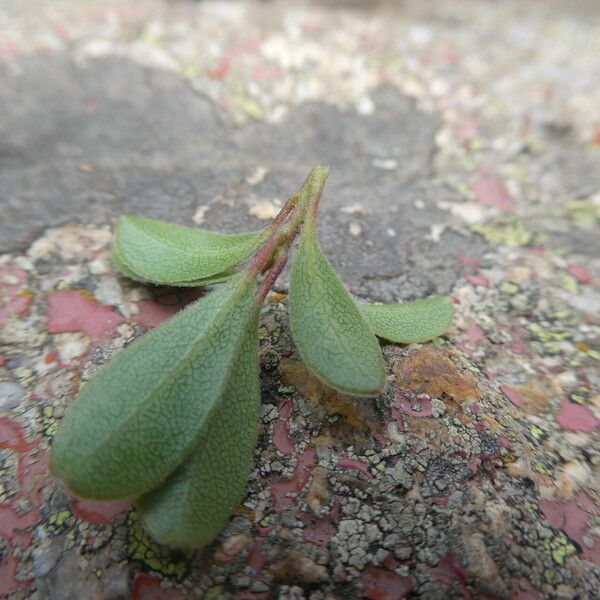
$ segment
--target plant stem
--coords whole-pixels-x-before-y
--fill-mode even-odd
[[[288,251],[293,241],[298,234],[302,225],[306,222],[314,224],[317,210],[325,182],[330,171],[325,165],[316,165],[311,171],[298,192],[291,196],[267,229],[273,231],[256,253],[246,272],[249,277],[254,278],[270,269],[260,287],[259,296],[262,301],[286,264]]]
[[[262,304],[266,296],[287,263],[288,257],[287,249],[279,249],[275,256],[274,262],[272,266],[261,283],[257,291],[256,300],[258,305]]]

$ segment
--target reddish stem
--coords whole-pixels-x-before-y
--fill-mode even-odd
[[[291,213],[295,206],[298,200],[298,194],[293,194],[286,202],[280,210],[273,220],[269,225],[269,228],[275,228]]]
[[[272,286],[285,266],[288,258],[287,249],[285,249],[278,253],[274,263],[259,286],[256,297],[258,304],[262,304]]]

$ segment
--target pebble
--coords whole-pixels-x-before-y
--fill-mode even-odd
[[[15,383],[11,382],[0,382],[0,413],[8,412],[17,408],[27,393],[22,387]]]

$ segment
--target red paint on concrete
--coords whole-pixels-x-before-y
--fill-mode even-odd
[[[289,494],[300,492],[306,485],[310,479],[311,475],[311,471],[315,464],[315,460],[316,454],[314,448],[307,448],[298,458],[297,464],[292,479],[275,484],[271,487],[271,491],[273,506],[278,513],[284,508],[293,504],[295,500],[286,496]]]
[[[31,510],[22,514],[18,513],[10,504],[0,504],[0,536],[6,540],[11,542],[16,534],[25,531],[38,524],[40,520],[40,516],[36,510]]]
[[[514,206],[510,199],[509,193],[503,181],[495,177],[481,177],[473,183],[472,189],[475,199],[478,203],[496,208],[505,213],[510,213],[514,211]]]
[[[312,523],[304,528],[302,533],[304,541],[312,544],[326,546],[337,531],[334,525],[331,521],[331,517],[330,517],[316,520]]]
[[[370,464],[362,461],[348,458],[345,454],[341,454],[337,460],[337,466],[341,468],[353,470],[357,471],[365,475],[368,479],[374,479],[369,470]]]
[[[145,573],[137,573],[133,582],[132,597],[133,600],[186,600],[186,595],[179,591],[172,589],[161,589],[161,583],[159,578]]]
[[[229,58],[225,56],[221,58],[217,65],[213,68],[208,69],[205,71],[208,78],[216,80],[221,80],[226,77],[230,70],[230,62]]]
[[[292,441],[289,436],[290,425],[289,420],[292,410],[292,402],[290,398],[283,401],[278,410],[279,414],[279,420],[273,425],[273,443],[278,451],[287,456],[292,454],[294,450],[294,446]]]
[[[399,388],[395,388],[395,406],[402,409],[404,413],[408,414],[413,417],[418,418],[431,417],[432,411],[431,399],[426,396],[421,395],[414,397],[408,393]]]
[[[519,328],[515,328],[511,333],[512,337],[512,342],[506,345],[507,349],[514,353],[518,355],[524,355],[526,351],[526,348],[522,340],[524,333],[523,329]]]
[[[481,263],[480,259],[472,258],[465,255],[459,254],[458,257],[459,261],[464,265],[469,266],[474,266],[479,267]]]
[[[0,328],[3,327],[11,316],[24,314],[28,309],[33,299],[33,295],[25,287],[28,277],[26,271],[20,269],[15,265],[10,263],[0,268]]]
[[[16,570],[19,562],[13,557],[9,547],[7,554],[2,559],[0,563],[0,597],[5,598],[12,592],[16,590],[23,585],[24,582],[20,582],[16,580]]]
[[[23,431],[20,425],[15,421],[6,416],[2,416],[0,419],[0,449],[7,449],[21,453],[35,447],[36,443],[27,443],[25,439]]]
[[[486,277],[480,274],[470,275],[465,274],[464,276],[467,281],[473,286],[490,287],[490,280]]]
[[[538,502],[540,509],[553,528],[563,531],[582,548],[582,557],[600,566],[600,536],[590,536],[594,542],[592,548],[588,547],[583,538],[590,525],[600,514],[600,506],[585,492],[579,491],[573,500],[566,502],[558,502],[542,499]]]
[[[249,552],[245,562],[246,566],[250,568],[252,576],[256,576],[264,567],[268,560],[268,557],[263,552],[264,540],[259,540],[254,543]]]
[[[520,408],[524,407],[524,403],[519,394],[517,390],[505,384],[500,385],[501,390],[510,401],[516,406]]]
[[[466,341],[468,345],[474,348],[478,346],[478,345],[487,338],[484,331],[476,322],[469,318],[469,323],[466,334]]]
[[[592,280],[592,275],[590,271],[585,266],[581,265],[570,265],[567,269],[568,272],[576,278],[579,282],[583,284],[589,284]]]
[[[401,577],[385,569],[370,566],[365,569],[360,579],[363,587],[365,597],[371,600],[400,600],[410,593],[414,588],[415,583],[413,577]]]
[[[49,294],[47,317],[47,330],[51,333],[76,332],[82,331],[88,334],[92,339],[96,339],[111,331],[126,320],[109,306],[103,306],[79,292],[74,290],[62,290]]]
[[[589,433],[599,426],[600,422],[593,414],[589,407],[570,402],[569,400],[562,400],[559,411],[555,416],[555,420],[563,430],[573,431]]]
[[[466,592],[467,578],[462,567],[451,551],[442,558],[438,564],[434,567],[429,568],[430,577],[433,582],[444,586],[451,586],[458,583],[464,596]]]

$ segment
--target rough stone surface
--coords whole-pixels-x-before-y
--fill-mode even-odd
[[[463,3],[460,11],[434,4],[323,2],[313,4],[204,2],[200,3],[102,1],[49,3],[26,0],[0,7],[0,133],[0,421],[0,596],[11,598],[312,599],[515,599],[593,598],[600,586],[600,221],[598,7],[594,4]],[[113,219],[125,211],[227,232],[261,227],[318,160],[333,169],[323,198],[320,230],[323,248],[356,295],[375,300],[403,300],[444,292],[455,299],[456,315],[448,334],[428,345],[383,346],[389,385],[378,399],[351,398],[324,387],[306,371],[295,350],[287,327],[286,273],[266,301],[261,330],[262,403],[256,454],[242,502],[213,546],[190,554],[154,544],[126,503],[103,505],[73,499],[47,477],[50,440],[79,387],[123,348],[198,295],[193,292],[144,287],[116,274],[109,257]]]

